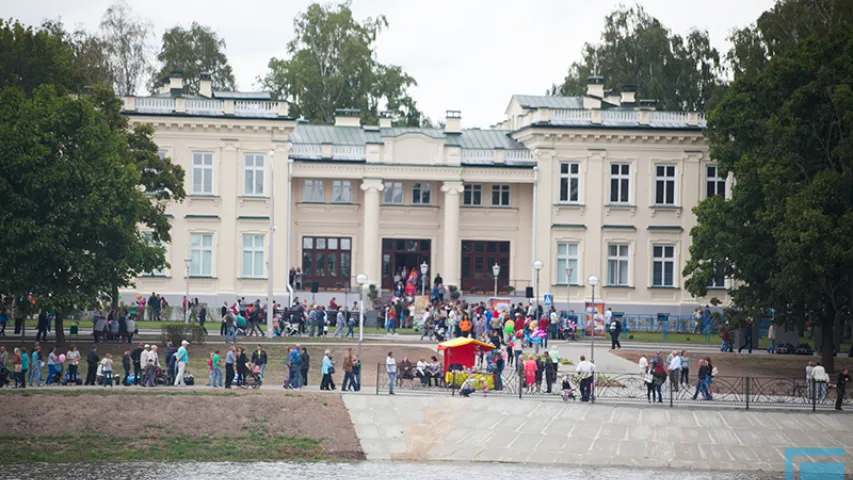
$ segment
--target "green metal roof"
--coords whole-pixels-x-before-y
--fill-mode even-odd
[[[513,95],[513,99],[523,108],[538,108],[561,109],[583,109],[583,97],[554,96],[536,95]]]
[[[463,129],[461,134],[446,134],[442,129],[432,129],[405,127],[383,128],[379,129],[371,126],[357,127],[299,124],[291,135],[289,140],[294,144],[311,144],[316,145],[323,144],[361,146],[370,143],[384,143],[382,138],[391,138],[409,134],[421,134],[431,138],[445,140],[445,145],[459,147],[463,149],[486,149],[525,150],[524,146],[510,137],[509,131],[499,130]]]

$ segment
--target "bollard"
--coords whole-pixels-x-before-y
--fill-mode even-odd
[[[750,400],[750,395],[751,377],[746,377],[745,380],[746,403],[746,410],[749,410]]]
[[[380,383],[380,374],[381,364],[377,363],[376,378],[376,395],[379,395]]]
[[[816,410],[816,383],[814,379],[810,379],[811,387],[811,391],[813,412],[817,411]]]
[[[674,385],[672,381],[672,374],[671,372],[669,376],[670,392],[669,396],[670,404],[671,409],[673,406],[673,397]]]
[[[523,399],[522,398],[524,387],[523,382],[524,380],[522,372],[517,374],[518,380],[518,393],[519,399]],[[520,371],[517,367],[516,370],[517,372],[521,372]]]

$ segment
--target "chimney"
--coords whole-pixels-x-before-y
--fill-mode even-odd
[[[608,103],[615,105],[620,105],[620,95],[612,89],[608,89],[604,91],[605,99]]]
[[[639,103],[639,107],[642,109],[647,110],[656,110],[657,100],[651,99],[641,99]]]
[[[335,126],[356,127],[361,127],[360,118],[360,109],[335,109]]]
[[[393,112],[389,111],[381,112],[379,120],[379,128],[392,128]]]
[[[622,86],[621,101],[621,105],[632,105],[636,103],[635,95],[636,93],[636,87],[632,85],[626,85],[628,84]]]
[[[206,98],[212,98],[212,82],[210,73],[201,73],[199,76],[199,95]]]
[[[460,134],[462,125],[461,124],[461,111],[455,110],[446,110],[446,119],[444,131],[447,134]]]
[[[168,76],[169,84],[169,91],[172,97],[180,97],[182,93],[183,85],[182,71],[174,71]]]
[[[169,94],[170,92],[169,81],[169,76],[167,75],[161,79],[158,89],[158,93],[161,94]]]
[[[587,80],[587,91],[586,95],[592,97],[598,98],[600,99],[604,98],[604,76],[589,76]]]

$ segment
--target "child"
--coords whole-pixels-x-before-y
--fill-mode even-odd
[[[108,384],[111,388],[113,387],[112,364],[112,357],[110,353],[106,353],[105,358],[101,362],[102,366],[103,382],[105,388]]]
[[[532,394],[535,388],[535,384],[537,367],[536,363],[532,355],[528,355],[527,361],[524,361],[523,370],[527,386],[527,393]]]

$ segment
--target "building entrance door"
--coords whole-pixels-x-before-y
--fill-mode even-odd
[[[384,238],[382,242],[382,288],[386,290],[394,290],[395,277],[403,280],[402,275],[404,268],[407,276],[413,268],[420,272],[420,265],[425,262],[429,265],[431,261],[431,240],[392,239]],[[423,289],[428,290],[431,288],[428,277]],[[432,265],[430,265],[429,275],[433,273]],[[418,294],[420,292],[420,285],[416,285]]]

